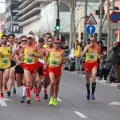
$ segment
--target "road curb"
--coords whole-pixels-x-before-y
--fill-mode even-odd
[[[106,80],[106,82],[101,82],[97,77],[96,82],[98,82],[102,84],[107,85],[113,87],[118,88],[118,86],[120,83],[110,83],[109,80]],[[73,74],[80,75],[82,77],[84,77],[84,71],[68,71],[64,70],[64,71],[69,72]]]

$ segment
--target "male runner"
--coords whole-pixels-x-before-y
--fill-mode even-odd
[[[3,87],[3,72],[6,79],[6,77],[7,73],[4,73],[5,69],[10,68],[11,64],[10,59],[11,61],[11,57],[12,51],[10,47],[10,46],[7,45],[8,37],[7,35],[2,35],[1,40],[2,40],[2,44],[0,48],[0,98],[3,98],[3,89],[2,91]],[[5,86],[6,88],[6,83]]]
[[[24,74],[26,82],[26,88],[27,102],[26,100],[27,104],[29,104],[31,103],[30,96],[30,90],[31,82],[33,87],[35,82],[37,71],[38,73],[38,57],[40,57],[40,55],[38,53],[38,48],[36,44],[34,44],[34,36],[30,34],[27,35],[28,41],[29,42],[25,45],[26,46],[22,48],[22,50],[21,54],[24,54],[24,63],[23,61],[24,65],[23,67],[24,71]]]
[[[89,89],[90,85],[90,74],[92,71],[92,88],[91,99],[95,99],[94,92],[95,92],[96,84],[96,79],[97,69],[98,65],[97,60],[99,57],[99,48],[96,42],[96,41],[95,37],[91,37],[90,40],[90,44],[86,46],[81,54],[81,56],[87,55],[86,56],[86,57],[84,65],[85,72],[86,82],[87,94],[86,98],[88,99],[86,100],[90,100],[90,87]]]
[[[43,71],[42,73],[44,64],[43,61],[44,63],[43,58],[44,57],[41,58],[43,59],[39,58],[38,62],[39,60],[38,64],[38,68],[39,66],[38,72],[36,77],[35,86],[33,89],[34,94],[36,94],[36,100],[39,101],[40,101],[39,93],[40,93],[42,86],[41,81],[43,78]],[[42,54],[44,53],[42,52],[46,49],[44,47],[43,49],[44,39],[43,38],[39,38],[38,41],[38,45],[39,51],[38,49],[39,54],[41,54],[43,56]]]
[[[43,86],[44,84],[44,99],[48,99],[47,88],[50,82],[49,76],[48,67],[43,69],[44,82]],[[43,57],[45,57],[47,53],[47,52],[52,50],[53,46],[54,39],[51,37],[50,36],[47,40],[47,44],[48,46],[43,52]]]
[[[48,47],[47,43],[47,39],[50,37],[51,37],[53,36],[49,33],[46,33],[45,36],[45,45],[44,43],[43,47],[46,48]]]
[[[50,98],[49,105],[52,105],[57,106],[58,104],[57,98],[58,94],[59,86],[61,75],[61,68],[63,63],[65,63],[65,54],[63,50],[61,48],[60,50],[60,45],[61,41],[59,39],[55,39],[54,42],[54,48],[50,51],[47,52],[45,59],[45,63],[44,67],[46,68],[48,66],[50,81]],[[49,61],[48,59],[49,57]]]

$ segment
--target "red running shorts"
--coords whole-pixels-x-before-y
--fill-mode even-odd
[[[28,64],[24,63],[23,68],[25,70],[27,70],[31,72],[31,73],[35,73],[38,72],[38,64],[37,63],[33,64]]]
[[[85,62],[84,65],[84,70],[89,73],[90,71],[91,73],[92,69],[96,67],[97,68],[98,67],[98,63],[97,62],[91,63]]]
[[[52,67],[54,68],[50,67],[49,66],[48,70],[50,74],[51,72],[55,74],[53,75],[60,77],[62,73],[61,67]]]
[[[47,78],[49,77],[48,66],[45,70],[43,67],[42,73],[43,71],[43,76]]]

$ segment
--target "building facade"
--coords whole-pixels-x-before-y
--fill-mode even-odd
[[[19,9],[21,9],[21,11],[17,14],[21,16],[18,20],[19,20],[22,22],[18,25],[23,28],[23,34],[27,34],[30,32],[28,31],[33,31],[34,33],[39,34],[39,27],[40,23],[41,11],[44,7],[51,3],[52,0],[20,0],[18,1],[22,3],[20,4]]]
[[[19,0],[6,0],[5,3],[5,30],[6,34],[12,33],[16,33],[17,34],[22,33],[22,28],[21,30],[18,24],[21,22],[17,19],[20,17],[18,14],[20,10],[18,7],[20,4]]]
[[[55,1],[53,0],[19,0],[20,3],[21,1],[21,5],[19,7],[21,10],[18,14],[22,16],[18,19],[22,21],[19,25],[19,26],[23,27],[23,34],[27,34],[30,31],[32,31],[39,36],[47,32],[52,32],[50,33],[54,34],[56,21],[57,15],[57,5]],[[67,38],[70,31],[70,11],[68,5],[62,2],[61,1],[60,8],[60,22],[61,20],[60,27],[60,33],[66,34]],[[85,1],[83,0],[78,0],[78,1],[75,12],[75,19],[76,27],[78,23],[80,18],[79,13],[79,7],[82,7],[83,11],[82,12],[82,16],[84,16],[84,5]],[[94,12],[99,5],[99,0],[90,0],[92,1],[88,2],[88,15],[91,13],[95,14],[94,13]],[[81,19],[82,23],[82,32],[83,30],[84,22],[83,24],[84,19],[85,18]],[[98,16],[95,16],[95,17],[98,22]],[[96,33],[97,31],[97,26],[96,28]],[[77,29],[76,33],[78,31]]]

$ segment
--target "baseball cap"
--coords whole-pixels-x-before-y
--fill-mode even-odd
[[[32,34],[28,34],[27,37],[28,38],[33,38],[34,39],[35,38]]]
[[[58,38],[54,39],[54,42],[60,42],[62,41]]]
[[[44,42],[44,39],[43,38],[39,38],[38,41],[39,42]]]

